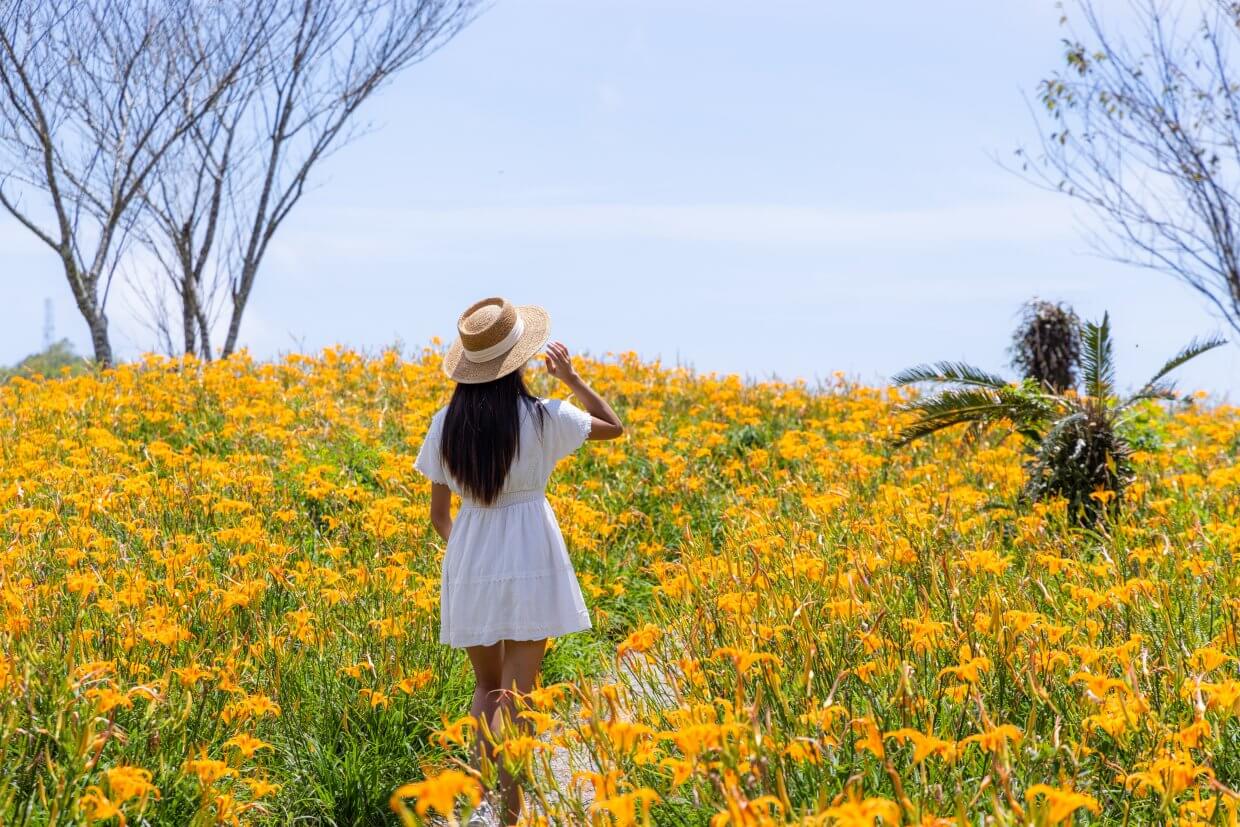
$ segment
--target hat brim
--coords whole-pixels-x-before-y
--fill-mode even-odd
[[[550,333],[550,319],[546,309],[535,305],[522,305],[515,307],[524,324],[523,333],[511,349],[504,354],[485,362],[472,362],[465,357],[463,344],[458,336],[450,345],[443,360],[443,372],[454,381],[465,384],[476,384],[492,381],[513,372],[538,354],[547,343]]]

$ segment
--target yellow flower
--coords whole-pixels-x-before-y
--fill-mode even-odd
[[[776,796],[766,795],[748,801],[738,796],[729,798],[727,809],[715,814],[710,821],[711,827],[775,827],[783,821],[781,817],[783,810],[782,804]]]
[[[448,769],[422,781],[405,784],[395,790],[390,800],[390,807],[404,818],[408,815],[406,800],[414,800],[414,810],[418,816],[425,816],[432,808],[445,817],[452,817],[457,798],[464,797],[470,807],[477,807],[481,801],[482,793],[481,786],[476,778],[458,770]],[[413,824],[412,820],[406,818],[406,823]]]
[[[856,740],[856,748],[867,750],[880,759],[885,758],[885,753],[882,736],[875,722],[870,717],[866,717],[850,721],[851,728],[862,736]]]
[[[118,806],[104,795],[100,788],[92,785],[87,788],[79,800],[78,806],[88,821],[103,821],[116,818],[122,827],[127,824],[126,818]]]
[[[118,691],[114,688],[109,686],[88,689],[84,695],[94,701],[96,706],[100,713],[106,714],[117,708],[132,708],[132,702],[126,694]]]
[[[1053,787],[1043,784],[1034,784],[1028,788],[1025,794],[1025,801],[1035,812],[1039,812],[1048,824],[1058,824],[1068,819],[1078,810],[1083,808],[1098,816],[1102,811],[1096,799],[1091,796],[1068,789]]]
[[[208,786],[223,778],[236,775],[237,771],[223,761],[203,756],[199,758],[187,761],[185,766],[187,772],[195,775],[203,786]]]
[[[983,750],[987,752],[996,752],[1004,748],[1010,743],[1018,743],[1023,737],[1021,731],[1013,725],[1004,724],[981,733],[966,737],[959,742],[960,750],[971,744],[976,744]]]
[[[244,733],[236,735],[224,742],[224,746],[230,746],[236,749],[246,758],[252,758],[260,749],[274,749],[271,745],[264,742],[256,738]]]
[[[140,806],[144,805],[147,799],[151,796],[159,797],[159,792],[152,782],[152,773],[145,769],[129,766],[118,766],[105,771],[104,775],[108,785],[110,796],[115,802],[122,803],[138,798]]]
[[[912,743],[914,748],[913,758],[914,762],[920,764],[929,756],[935,755],[950,763],[955,760],[958,754],[958,747],[955,742],[944,740],[911,728],[902,728],[885,734],[885,739],[893,739]]]
[[[661,636],[661,631],[652,624],[647,624],[640,629],[632,633],[622,642],[617,646],[617,654],[620,658],[630,652],[646,653],[654,646]]]
[[[386,709],[390,704],[390,698],[383,693],[367,688],[362,688],[358,690],[359,697],[368,702],[369,706],[373,709],[377,707],[382,707]]]
[[[979,682],[981,673],[989,671],[992,665],[990,659],[983,656],[974,657],[966,643],[960,647],[959,655],[960,665],[953,667],[946,667],[939,672],[940,677],[950,675],[967,684],[974,684]]]
[[[243,781],[249,789],[252,796],[257,799],[267,797],[276,793],[281,789],[281,785],[272,783],[264,778],[248,778]]]
[[[690,778],[695,770],[692,762],[675,758],[668,757],[663,759],[658,763],[662,766],[671,770],[672,772],[671,782],[673,787],[678,787]]]
[[[210,678],[213,674],[211,670],[203,668],[195,664],[173,670],[184,685],[191,686],[202,680]]]
[[[401,680],[397,685],[400,690],[407,694],[411,694],[429,684],[433,677],[433,672],[429,669],[423,669]]]
[[[594,801],[589,808],[592,813],[607,812],[611,817],[611,823],[617,827],[630,827],[634,825],[650,825],[650,810],[654,802],[660,800],[656,791],[643,787],[633,791]]]
[[[527,759],[533,752],[551,750],[553,746],[535,737],[527,736],[511,736],[503,739],[495,748],[495,753],[513,763],[520,763]]]
[[[468,734],[475,733],[479,722],[471,716],[465,716],[450,724],[444,721],[444,728],[435,734],[435,740],[442,747],[446,748],[451,744],[459,746],[466,746]]]
[[[855,791],[850,791],[848,799],[843,802],[827,808],[816,816],[811,816],[802,823],[809,825],[827,827],[874,827],[876,823],[883,825],[897,825],[901,823],[901,810],[896,803],[886,799],[875,797],[862,799]]]

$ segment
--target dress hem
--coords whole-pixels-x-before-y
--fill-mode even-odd
[[[592,629],[592,624],[588,610],[579,611],[576,621],[565,624],[551,624],[519,627],[513,626],[501,627],[491,630],[475,631],[467,635],[452,635],[456,640],[450,640],[441,634],[440,643],[455,648],[463,648],[471,646],[489,646],[504,640],[527,641],[564,636],[573,633]]]

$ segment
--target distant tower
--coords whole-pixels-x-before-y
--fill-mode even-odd
[[[43,336],[43,349],[46,350],[50,349],[54,342],[55,330],[54,326],[53,303],[52,298],[45,298]]]

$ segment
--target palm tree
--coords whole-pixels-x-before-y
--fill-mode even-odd
[[[1058,495],[1068,500],[1069,514],[1078,525],[1094,525],[1112,501],[1116,506],[1132,477],[1129,444],[1123,431],[1136,405],[1142,401],[1175,399],[1175,388],[1165,377],[1190,360],[1227,342],[1221,338],[1195,339],[1167,362],[1143,387],[1125,399],[1117,396],[1115,385],[1115,370],[1109,318],[1105,313],[1100,323],[1088,322],[1081,327],[1081,388],[1060,390],[1029,378],[1018,384],[964,363],[942,362],[912,368],[892,377],[896,386],[925,382],[948,386],[934,395],[912,400],[899,409],[919,415],[891,441],[897,448],[949,427],[967,423],[975,434],[1005,422],[1030,445],[1031,457],[1027,465],[1026,493],[1035,501]]]
[[[1080,356],[1080,322],[1074,311],[1068,305],[1035,299],[1023,305],[1021,322],[1014,334],[1009,351],[1013,366],[1025,378],[1038,380],[1056,391],[1062,391],[1075,385]]]

